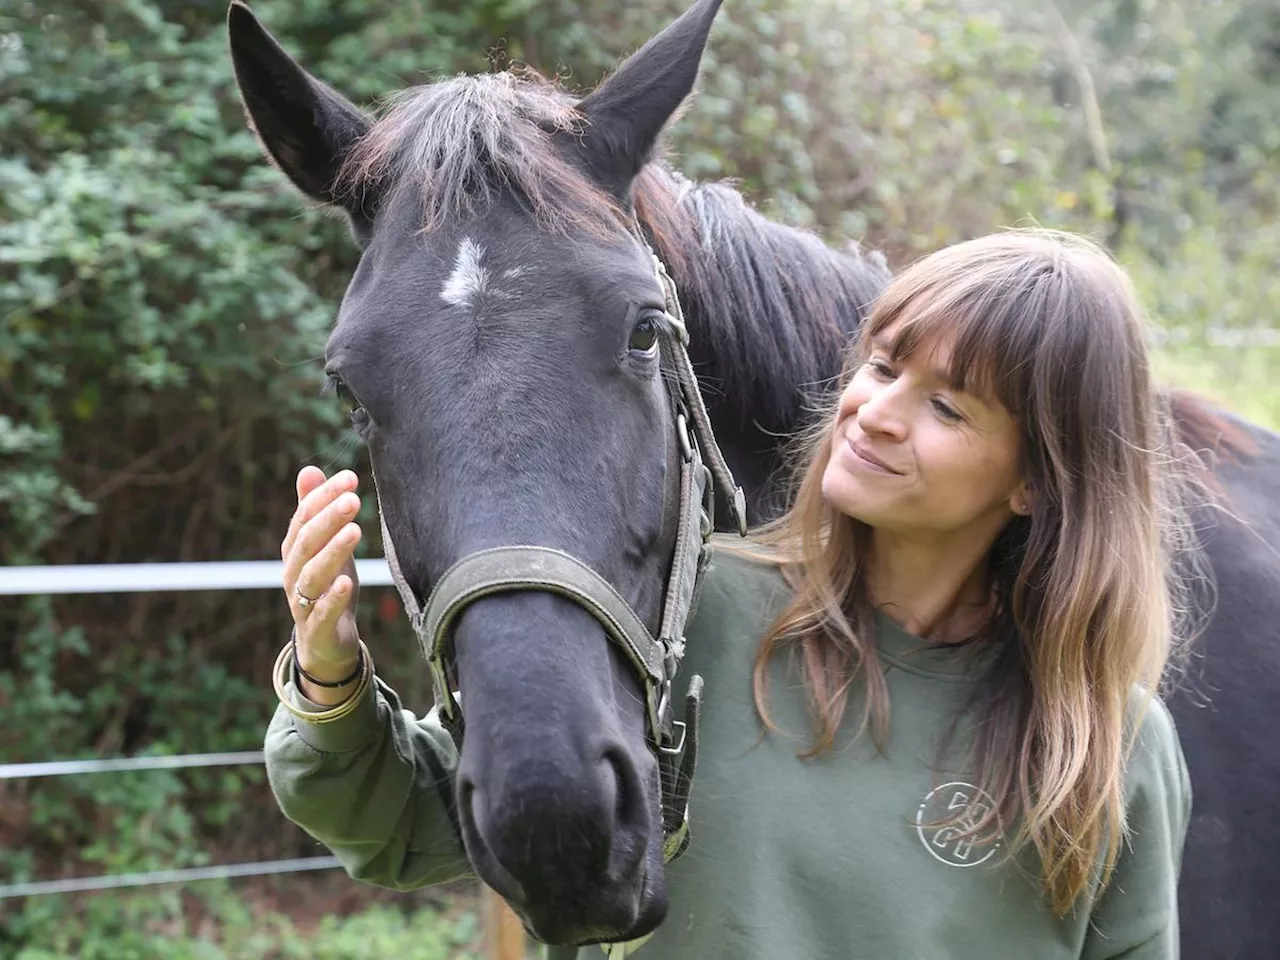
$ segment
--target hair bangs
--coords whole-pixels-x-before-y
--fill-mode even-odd
[[[945,272],[916,285],[904,274],[900,296],[880,302],[864,329],[857,354],[864,361],[875,345],[882,343],[895,363],[923,348],[945,356],[945,365],[939,372],[951,388],[989,402],[998,403],[1013,415],[1020,416],[1026,403],[1043,323],[1049,310],[1045,283],[993,293],[985,277],[972,279],[950,277]]]

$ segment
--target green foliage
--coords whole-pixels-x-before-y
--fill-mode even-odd
[[[53,904],[42,900],[28,907],[21,922],[42,934],[28,939],[39,944],[20,948],[16,954],[4,954],[12,960],[274,960],[383,960],[394,957],[409,960],[479,960],[483,955],[478,918],[470,896],[458,896],[453,903],[406,906],[376,904],[346,916],[329,915],[305,926],[279,912],[254,912],[220,883],[197,887],[199,924],[188,922],[189,905],[171,888],[157,895],[103,895],[85,902],[83,912],[72,918],[64,917]]]
[[[741,0],[725,7],[713,36],[698,102],[672,136],[677,163],[694,176],[731,176],[770,213],[837,238],[847,235],[873,243],[900,263],[944,244],[1016,224],[1034,223],[1084,232],[1110,243],[1134,272],[1157,326],[1160,368],[1168,381],[1198,389],[1262,423],[1280,427],[1276,279],[1280,269],[1280,21],[1272,3],[1162,5],[1151,0],[1071,0],[1062,5],[958,0],[820,0],[811,3]],[[1241,334],[1243,326],[1272,332]]]
[[[1129,244],[1120,253],[1157,324],[1157,369],[1165,380],[1200,391],[1251,420],[1280,430],[1280,324],[1277,320],[1277,306],[1280,302],[1280,222],[1230,221],[1208,217],[1199,220],[1157,259]],[[1231,242],[1241,232],[1247,237],[1241,244]]]
[[[1060,193],[1070,188],[1074,197],[1089,196],[1083,185],[1062,186],[1059,165],[1063,109],[1054,103],[1045,82],[1048,70],[1039,38],[1007,30],[999,11],[948,0],[880,2],[845,0],[803,4],[748,0],[725,9],[726,23],[713,45],[698,107],[677,133],[676,143],[694,174],[737,177],[782,218],[814,227],[829,235],[870,236],[876,244],[900,255],[926,250],[1033,211],[1046,223],[1058,221]]]

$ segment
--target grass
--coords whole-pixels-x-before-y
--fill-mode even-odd
[[[1133,245],[1122,249],[1118,258],[1133,279],[1142,303],[1160,335],[1155,351],[1155,369],[1162,382],[1195,390],[1247,419],[1273,430],[1280,430],[1280,224],[1249,222],[1216,224],[1222,216],[1209,218],[1187,231],[1157,257]]]
[[[1261,426],[1280,432],[1280,346],[1260,346],[1245,348],[1203,346],[1199,347],[1156,349],[1154,357],[1154,367],[1160,382],[1193,390],[1211,400],[1217,405]]]

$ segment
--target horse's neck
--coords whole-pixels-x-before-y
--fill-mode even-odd
[[[815,397],[829,388],[839,373],[848,340],[890,275],[882,257],[862,255],[854,246],[837,252],[811,233],[769,221],[750,208],[737,192],[724,185],[694,185],[663,167],[652,167],[636,201],[651,240],[675,276],[691,334],[690,352],[720,444],[752,506],[753,520],[775,513],[780,503],[774,492],[786,437],[804,424]]]
[[[745,491],[749,520],[752,526],[778,516],[786,506],[785,498],[786,478],[783,468],[783,446],[785,438],[769,434],[752,425],[743,426],[732,417],[723,418],[718,422],[712,412],[713,425],[718,443],[738,485]],[[717,490],[716,509],[716,528],[720,530],[734,530],[729,505]]]

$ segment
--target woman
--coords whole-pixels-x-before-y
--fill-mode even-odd
[[[1171,655],[1188,632],[1187,597],[1196,563],[1182,498],[1188,482],[1150,382],[1140,308],[1124,272],[1093,243],[1067,235],[1036,231],[998,234],[944,249],[906,269],[883,293],[852,350],[839,400],[803,445],[794,506],[744,545],[719,543],[690,628],[686,669],[714,678],[724,706],[703,723],[694,847],[669,869],[670,916],[642,949],[654,959],[691,957],[1176,957],[1176,882],[1190,807],[1190,785],[1171,719],[1154,694]],[[359,540],[354,476],[305,468],[298,477],[299,508],[283,545],[284,583],[296,621],[298,675],[282,654],[282,701],[266,738],[270,779],[283,809],[367,880],[391,886],[415,886],[467,870],[434,794],[438,770],[452,762],[452,744],[432,716],[417,721],[372,674],[350,614],[351,578],[338,572]]]

